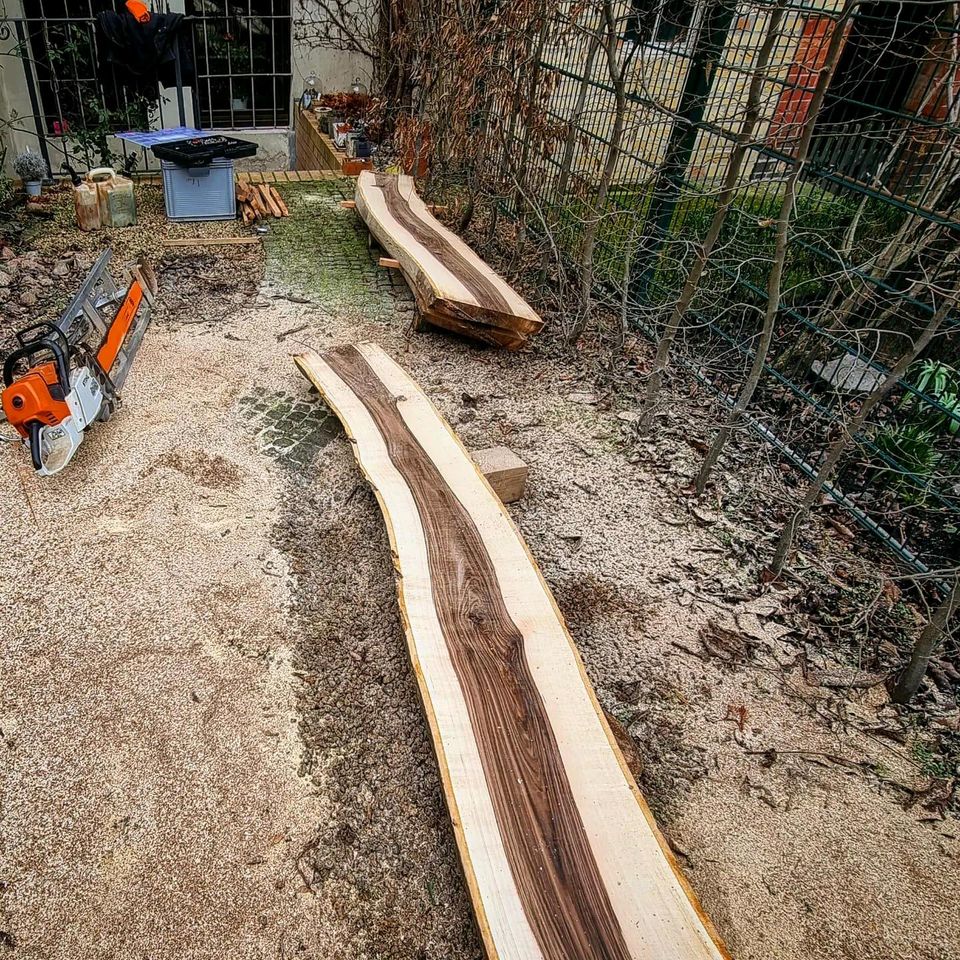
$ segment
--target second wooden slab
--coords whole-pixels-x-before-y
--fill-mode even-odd
[[[521,347],[542,328],[543,322],[530,305],[461,239],[437,220],[417,193],[413,177],[366,172],[359,175],[355,196],[355,207],[379,245],[397,262],[413,292],[422,316],[433,324],[479,340],[513,349]]]

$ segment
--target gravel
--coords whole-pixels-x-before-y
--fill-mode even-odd
[[[527,496],[511,509],[558,598],[604,706],[633,736],[644,765],[641,784],[697,892],[738,960],[945,960],[960,955],[960,830],[912,798],[928,781],[902,748],[861,732],[885,715],[878,689],[832,692],[805,681],[795,662],[797,638],[769,631],[769,640],[752,643],[748,657],[709,653],[699,637],[715,622],[744,623],[755,590],[732,547],[757,536],[729,520],[688,515],[676,493],[697,463],[683,439],[682,398],[672,406],[677,421],[647,456],[631,456],[630,418],[637,399],[612,396],[598,385],[589,356],[561,353],[548,331],[528,356],[490,352],[433,332],[410,336],[404,295],[361,263],[347,272],[337,257],[368,257],[354,216],[326,184],[281,187],[293,210],[266,239],[265,259],[219,255],[162,273],[177,298],[195,293],[194,322],[161,307],[116,418],[94,432],[67,473],[42,482],[24,466],[22,450],[0,446],[0,511],[10,549],[0,558],[0,648],[6,666],[0,710],[4,757],[1,950],[12,943],[16,957],[474,958],[480,953],[395,604],[388,544],[372,498],[340,433],[321,435],[313,464],[279,458],[263,446],[250,395],[303,398],[308,395],[288,356],[302,346],[377,340],[417,378],[471,448],[506,444],[531,466]],[[120,261],[157,247],[156,225],[115,240]],[[261,286],[238,304],[227,289],[211,292],[203,273]],[[43,257],[91,239],[65,233],[40,245]],[[312,270],[309,254],[316,230],[325,248]],[[769,616],[749,622],[767,637]]]

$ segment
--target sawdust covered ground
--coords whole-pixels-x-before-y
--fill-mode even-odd
[[[958,825],[903,799],[924,780],[907,751],[861,732],[883,720],[878,693],[843,694],[844,724],[833,721],[837,698],[799,676],[783,597],[756,597],[730,546],[749,535],[721,516],[691,517],[671,491],[694,462],[680,418],[652,457],[633,465],[624,454],[625,398],[598,403],[585,360],[552,358],[548,338],[528,357],[493,353],[434,334],[406,336],[410,300],[393,275],[377,270],[335,183],[285,188],[294,217],[274,226],[263,254],[205,253],[161,262],[162,306],[132,376],[122,414],[93,434],[69,472],[52,480],[35,480],[14,448],[0,447],[0,503],[9,550],[0,559],[3,658],[3,944],[20,957],[473,958],[479,951],[400,628],[384,526],[338,428],[308,396],[288,357],[295,348],[376,339],[417,377],[470,447],[507,443],[532,467],[528,496],[513,512],[567,616],[605,708],[629,730],[645,763],[641,785],[735,958],[941,959],[959,956]],[[709,655],[698,637],[719,622],[753,633],[760,651],[742,657]],[[158,217],[117,243],[119,259],[158,249]],[[82,248],[93,241],[66,233],[46,242]]]

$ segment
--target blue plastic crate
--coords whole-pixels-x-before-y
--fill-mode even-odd
[[[216,158],[208,166],[196,167],[184,167],[165,160],[161,161],[166,214],[170,221],[202,221],[235,219],[236,213],[234,170],[234,160],[225,158]]]

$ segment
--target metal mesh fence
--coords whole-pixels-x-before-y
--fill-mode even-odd
[[[606,43],[602,13],[574,3],[552,19],[538,45],[536,92],[543,116],[540,123],[510,121],[509,104],[500,105],[500,162],[516,173],[522,156],[541,225],[574,264],[580,260],[587,224],[596,223],[595,280],[610,301],[624,308],[631,321],[656,338],[713,218],[722,181],[745,124],[750,84],[759,73],[758,111],[732,204],[682,330],[682,365],[731,403],[753,361],[773,263],[775,226],[802,129],[813,124],[812,139],[793,211],[776,330],[747,422],[804,473],[812,475],[832,439],[893,366],[945,291],[956,289],[960,183],[958,132],[958,24],[953,6],[934,2],[851,3],[845,13],[831,1],[783,4],[766,65],[756,65],[777,3],[636,1],[612,5],[618,35],[615,48]],[[936,569],[957,564],[960,517],[960,374],[956,366],[957,325],[952,321],[868,420],[827,492],[910,563]],[[827,94],[815,118],[808,113],[831,37],[843,30],[842,46]],[[613,174],[604,190],[603,170],[612,160]],[[617,76],[624,80],[618,114]]]

